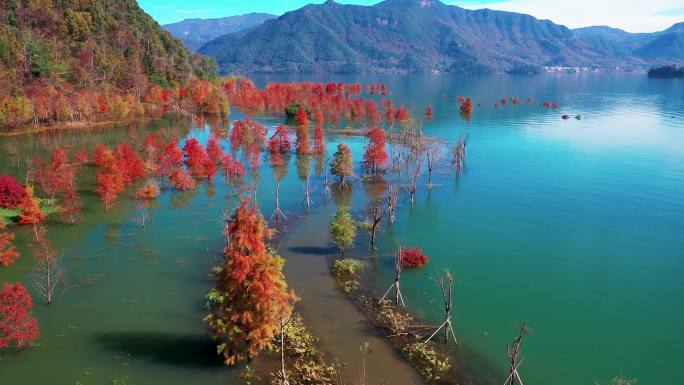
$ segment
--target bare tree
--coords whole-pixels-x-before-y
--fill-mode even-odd
[[[30,246],[34,255],[36,262],[33,274],[33,281],[38,293],[43,300],[50,306],[56,289],[64,277],[65,272],[60,263],[60,259],[56,250],[52,247],[51,243],[47,237],[47,229],[45,226],[33,225],[33,231],[34,243]]]
[[[145,228],[147,219],[151,217],[148,213],[148,209],[150,206],[149,201],[145,199],[135,199],[133,203],[133,207],[135,212],[135,220],[140,224],[142,228]]]
[[[311,206],[313,202],[311,198],[311,186],[310,182],[311,172],[310,169],[307,174],[307,175],[304,186],[304,198],[302,202],[303,205],[306,205],[307,209],[307,214],[310,210]]]
[[[361,354],[361,366],[359,376],[359,381],[356,385],[366,385],[366,377],[367,359],[368,355],[372,352],[372,347],[370,343],[366,342],[359,346],[359,350]]]
[[[272,220],[275,216],[276,221],[280,221],[282,216],[286,221],[288,219],[287,218],[284,213],[280,208],[279,200],[280,180],[280,178],[276,178],[276,185],[275,204],[275,208],[273,214],[272,213],[271,218]],[[256,190],[255,193],[256,195]]]
[[[330,162],[330,157],[328,157],[324,165],[324,177],[323,186],[324,201],[327,205],[327,201],[328,197],[332,198],[333,197],[333,193],[330,187],[332,183],[329,179],[328,166],[329,160]]]
[[[285,362],[285,328],[294,320],[295,316],[294,309],[296,302],[292,300],[289,307],[287,312],[279,314],[280,338],[281,367],[277,375],[282,381],[282,385],[289,385],[289,382],[287,378],[287,374]]]
[[[371,246],[375,246],[376,236],[377,230],[381,222],[383,217],[383,213],[380,207],[376,206],[371,208],[371,219],[372,223],[371,230]]]
[[[410,197],[411,207],[414,204],[417,191],[417,185],[421,172],[421,163],[418,159],[415,163],[415,167],[412,171],[411,181],[410,188]]]
[[[454,148],[454,153],[452,161],[452,166],[456,167],[457,176],[460,177],[465,160],[467,152],[467,146],[469,139],[469,134],[467,134],[463,137],[459,137]]]
[[[384,300],[391,291],[393,289],[395,289],[395,303],[398,307],[401,302],[401,305],[405,307],[405,304],[401,293],[400,284],[401,274],[403,270],[403,267],[401,259],[402,248],[400,246],[395,255],[394,260],[394,264],[395,278],[393,283],[387,291],[380,300],[380,302],[384,301]]]
[[[442,151],[442,147],[440,143],[436,140],[430,139],[426,139],[425,152],[427,165],[428,177],[428,181],[427,188],[430,189],[434,187],[432,180],[433,172],[437,164],[441,159],[443,155]]]
[[[390,185],[388,189],[387,201],[388,205],[387,209],[390,223],[394,224],[396,220],[396,213],[398,198],[398,189],[395,185]]]
[[[522,385],[523,383],[519,375],[518,370],[519,367],[522,362],[521,356],[521,346],[523,341],[530,331],[526,321],[519,328],[516,336],[509,346],[507,348],[507,353],[510,359],[510,373],[504,385],[515,385],[517,381]]]
[[[448,344],[449,334],[450,332],[456,344],[458,342],[452,327],[451,319],[453,284],[453,276],[447,269],[439,279],[438,283],[442,293],[444,308],[444,321],[427,340],[428,343],[440,330],[444,330],[444,342]]]

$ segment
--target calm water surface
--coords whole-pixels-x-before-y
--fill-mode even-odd
[[[255,78],[260,85],[270,80],[326,80],[388,83],[393,101],[405,103],[418,117],[432,103],[436,116],[424,122],[424,132],[452,143],[461,135],[470,134],[469,152],[462,178],[455,179],[447,150],[434,182],[440,185],[428,192],[425,177],[413,208],[403,196],[396,225],[383,227],[378,250],[370,253],[365,235],[358,238],[355,254],[372,259],[369,281],[380,291],[391,283],[391,254],[398,243],[420,247],[432,257],[428,267],[404,274],[404,292],[409,308],[427,320],[437,322],[441,311],[434,278],[446,267],[457,276],[454,322],[458,337],[472,359],[487,363],[484,375],[498,375],[506,369],[505,346],[520,323],[527,320],[534,331],[527,341],[521,374],[526,384],[570,385],[604,383],[621,373],[651,385],[678,383],[684,319],[684,196],[684,82],[652,80],[636,75],[557,75],[532,77],[497,76],[478,78],[459,77],[341,78]],[[213,284],[207,273],[220,258],[223,209],[235,207],[234,191],[220,179],[190,193],[165,192],[153,209],[153,222],[143,229],[136,223],[128,198],[122,195],[116,208],[105,214],[95,195],[85,193],[86,221],[75,226],[52,224],[49,236],[62,249],[72,288],[59,296],[52,307],[35,306],[43,334],[39,348],[0,355],[3,384],[111,384],[114,379],[130,384],[238,384],[237,370],[224,368],[212,358],[214,349],[203,328],[204,294]],[[316,211],[309,218],[303,214],[301,184],[292,155],[289,172],[281,188],[281,200],[293,224],[291,236],[300,245],[307,220],[325,225],[327,213],[341,201],[349,202],[358,218],[365,217],[369,199],[378,188],[360,182],[322,209],[321,189],[316,190]],[[0,270],[0,281],[28,281],[32,265],[25,228],[17,230],[23,256],[14,267]],[[50,135],[59,142],[113,143],[130,137],[126,131],[99,129],[87,133]],[[260,171],[259,203],[266,217],[273,211],[273,176],[265,162]],[[138,128],[139,134],[164,127],[205,140],[209,133],[186,122],[167,120]],[[514,96],[559,102],[558,111],[536,105],[493,107],[495,100]],[[454,96],[467,95],[485,105],[476,108],[470,123],[461,119]],[[14,143],[25,152],[42,153],[37,136],[0,137],[2,143]],[[361,161],[364,138],[328,135],[330,151],[340,140],[351,144],[355,159]],[[311,279],[299,265],[307,259],[289,259],[288,280]],[[12,157],[1,147],[0,172],[16,174]],[[561,114],[582,115],[583,120],[560,120]],[[349,362],[357,358],[348,351],[340,352]],[[326,330],[313,316],[313,329]],[[324,351],[336,351],[322,339]],[[262,119],[271,128],[279,121]],[[324,236],[323,231],[310,234],[313,239]]]

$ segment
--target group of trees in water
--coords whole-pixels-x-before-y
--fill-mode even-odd
[[[342,256],[353,245],[359,226],[370,233],[372,247],[383,222],[395,223],[400,193],[405,193],[413,205],[423,173],[428,175],[427,189],[433,188],[432,175],[436,168],[450,164],[457,178],[461,176],[466,159],[469,136],[459,137],[453,145],[424,135],[419,122],[402,106],[383,99],[389,92],[385,85],[368,85],[366,93],[382,96],[382,110],[374,100],[362,98],[359,84],[274,83],[260,90],[248,79],[230,78],[222,84],[221,92],[232,104],[253,114],[292,115],[292,126],[278,125],[269,137],[267,128],[248,117],[234,122],[229,133],[213,132],[204,145],[191,136],[181,146],[177,137],[150,133],[141,141],[122,142],[113,147],[100,142],[92,148],[53,148],[49,157],[27,159],[24,186],[11,177],[0,176],[0,207],[13,210],[17,224],[32,226],[36,267],[32,278],[38,294],[47,304],[52,303],[56,288],[66,272],[61,266],[59,254],[49,242],[45,222],[49,215],[59,216],[66,223],[74,224],[83,217],[77,176],[89,167],[94,175],[95,192],[99,195],[105,210],[111,209],[122,192],[134,186],[135,209],[143,210],[166,188],[182,191],[193,189],[202,181],[211,182],[221,170],[227,184],[244,187],[243,178],[249,170],[255,185],[239,189],[240,203],[226,220],[224,259],[211,273],[217,284],[207,295],[208,313],[204,320],[226,364],[249,360],[279,340],[281,352],[285,351],[284,330],[294,316],[295,293],[288,288],[282,269],[284,262],[268,243],[272,233],[253,196],[263,155],[267,157],[276,182],[274,219],[278,222],[286,218],[279,202],[279,184],[286,175],[291,155],[297,156],[298,175],[304,184],[304,204],[311,206],[310,160],[315,157],[323,195],[328,198],[333,190],[327,173],[337,178],[337,189],[347,189],[360,178],[373,183],[384,180],[384,174],[391,173],[389,186],[371,200],[367,218],[357,222],[346,205],[339,206],[330,225],[330,238],[338,247]],[[24,348],[39,338],[38,322],[31,314],[32,299],[24,285],[5,283],[0,296],[0,347]],[[342,120],[362,126],[366,144],[357,169],[349,143],[340,142],[331,156],[326,158],[325,123],[332,132]],[[444,307],[444,320],[421,345],[411,345],[406,354],[423,356],[430,351],[426,344],[441,330],[446,340],[455,335],[451,322],[453,277],[447,272],[440,280]],[[394,288],[395,306],[405,305],[400,290],[402,269],[420,267],[428,263],[429,257],[419,248],[400,248],[395,255],[395,279],[385,296]],[[8,267],[20,256],[12,244],[14,237],[0,221],[0,263]],[[512,385],[520,380],[518,374],[520,345],[528,330],[525,324],[509,350],[511,371],[506,383]],[[459,98],[461,114],[473,114],[472,98]],[[358,271],[358,265],[342,258],[339,267],[353,273]],[[148,94],[152,101],[164,100],[165,90]],[[309,139],[310,125],[315,125],[313,146]],[[278,378],[287,379],[284,362]],[[429,105],[425,115],[429,118],[435,113]],[[223,140],[230,143],[230,152],[224,149]],[[43,198],[36,198],[36,190]]]

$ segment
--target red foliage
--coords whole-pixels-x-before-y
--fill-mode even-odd
[[[11,233],[7,232],[0,232],[0,265],[9,266],[13,264],[20,255],[15,249],[12,243],[15,236]],[[2,230],[6,227],[0,218],[0,230]]]
[[[87,150],[85,149],[79,149],[74,155],[74,162],[81,166],[83,166],[87,164],[89,160],[89,155]]]
[[[82,205],[80,197],[77,192],[75,186],[72,185],[65,190],[61,198],[60,197],[61,214],[65,219],[68,223],[73,224],[82,219],[81,213]]]
[[[311,149],[309,141],[308,130],[306,126],[298,126],[296,130],[296,150],[297,154],[302,155],[311,154]]]
[[[551,107],[551,103],[549,101],[545,101],[544,103],[543,101],[543,106],[547,108],[550,108]]]
[[[177,140],[173,139],[168,145],[164,147],[163,153],[160,160],[161,166],[160,170],[161,170],[162,175],[169,175],[182,164],[184,156],[183,151],[178,145]]]
[[[242,148],[245,158],[249,159],[253,168],[257,168],[259,164],[259,157],[266,135],[266,131],[265,127],[257,123],[249,117],[245,120],[239,120],[235,122],[231,135],[231,146],[234,151]]]
[[[370,130],[366,133],[366,137],[369,139],[369,143],[367,144],[363,162],[364,168],[371,173],[376,173],[383,167],[384,167],[388,159],[388,155],[386,149],[386,134],[382,128],[378,127]]]
[[[305,108],[301,105],[300,104],[299,109],[295,115],[295,120],[298,126],[299,125],[307,125],[308,123],[308,116]]]
[[[194,176],[206,176],[206,166],[210,161],[209,157],[205,149],[195,137],[187,139],[183,148],[186,158],[185,162],[190,172]]]
[[[234,177],[240,177],[244,176],[245,170],[244,164],[238,160],[233,158],[230,154],[226,154],[223,161],[223,165],[225,173],[227,178]]]
[[[26,191],[24,187],[17,182],[15,178],[10,176],[0,175],[0,208],[4,208],[15,209],[23,202],[26,196]]]
[[[96,181],[97,185],[96,192],[100,195],[101,199],[105,206],[105,210],[108,210],[116,199],[118,195],[125,187],[124,178],[123,174],[119,168],[120,162],[116,160],[112,151],[105,147],[104,145],[98,144],[95,151],[94,157],[94,161],[98,168],[96,175]]]
[[[8,283],[3,283],[3,288],[0,292],[0,348],[14,347],[16,350],[28,346],[32,346],[34,341],[38,339],[40,335],[37,321],[31,314],[33,303],[31,296],[24,286],[18,283],[13,285]]]
[[[145,163],[142,157],[132,149],[130,145],[126,143],[120,143],[117,147],[114,154],[119,171],[121,172],[122,182],[124,186],[130,185],[134,182],[143,178],[146,176]]]
[[[173,188],[177,190],[184,191],[196,188],[196,184],[195,181],[182,167],[177,169],[171,174],[169,178]]]
[[[471,114],[473,110],[473,103],[471,97],[465,98],[461,96],[459,99],[461,104],[460,105],[460,112],[464,114]]]
[[[323,154],[325,151],[325,146],[323,134],[323,129],[324,117],[322,112],[318,111],[316,113],[316,122],[315,137],[314,152],[317,154]]]
[[[428,263],[429,257],[422,252],[419,248],[407,248],[402,250],[400,256],[403,267],[419,267],[423,266]]]
[[[214,163],[219,164],[223,161],[224,153],[223,148],[222,148],[218,138],[215,136],[211,136],[207,142],[207,153],[209,157]]]
[[[428,105],[426,109],[426,111],[425,115],[428,117],[432,117],[433,115],[433,109],[432,105]]]
[[[290,151],[291,147],[290,133],[284,125],[279,125],[274,133],[271,137],[268,142],[268,149],[271,154],[284,154]]]
[[[395,112],[395,120],[398,122],[404,122],[410,120],[411,118],[410,114],[406,108],[402,105],[400,105]]]
[[[209,159],[205,159],[204,170],[204,176],[205,176],[207,180],[211,181],[215,176],[217,172],[217,167],[215,163]]]
[[[271,235],[264,219],[255,206],[246,201],[239,206],[227,225],[227,235],[229,239],[229,246],[224,249],[225,260],[216,274],[217,283],[214,289],[220,300],[210,302],[212,313],[205,319],[215,335],[223,341],[218,350],[223,353],[227,363],[232,364],[237,361],[254,357],[258,352],[270,346],[277,330],[280,317],[289,312],[289,302],[294,296],[288,289],[282,272],[282,260],[269,254],[265,241]]]
[[[155,183],[149,183],[139,188],[136,192],[136,198],[140,200],[152,200],[157,198],[159,194],[159,186]]]
[[[20,214],[19,212],[20,217],[19,224],[37,224],[41,222],[45,219],[45,215],[40,207],[39,202],[33,195],[33,187],[26,187],[26,195],[24,199],[20,205],[21,209]]]

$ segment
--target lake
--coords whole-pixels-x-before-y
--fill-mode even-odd
[[[409,309],[427,321],[439,323],[441,315],[439,292],[434,279],[445,267],[455,274],[454,327],[462,347],[486,376],[505,376],[507,365],[506,346],[520,323],[527,321],[534,332],[525,343],[521,376],[527,385],[606,384],[619,374],[638,379],[640,384],[677,384],[684,309],[684,82],[652,79],[636,74],[553,74],[534,76],[278,77],[253,77],[258,86],[270,81],[335,81],[388,84],[392,101],[405,104],[423,123],[423,132],[449,143],[434,176],[435,187],[428,189],[423,175],[413,207],[402,190],[396,225],[383,224],[377,250],[371,252],[366,235],[358,236],[353,255],[373,261],[365,277],[373,289],[384,292],[392,280],[392,254],[398,245],[420,247],[432,258],[426,267],[404,273],[402,288]],[[50,224],[49,236],[62,252],[71,283],[50,308],[38,303],[34,311],[43,332],[39,348],[0,355],[0,371],[9,384],[189,384],[239,384],[238,369],[223,368],[213,357],[215,350],[203,327],[204,295],[213,284],[208,272],[221,258],[223,210],[235,207],[235,191],[220,177],[192,192],[164,191],[152,209],[153,221],[143,229],[136,221],[128,192],[107,214],[92,191],[92,175],[82,187],[86,220],[76,225]],[[324,207],[320,176],[315,177],[314,208],[309,216],[301,205],[302,186],[294,154],[279,194],[289,222],[282,241],[327,245],[324,227],[338,202],[349,203],[357,220],[366,217],[370,199],[378,196],[378,183],[355,181],[350,193],[339,194]],[[1,137],[0,174],[20,175],[6,142],[18,147],[22,160],[25,154],[45,154],[41,143],[58,143],[91,148],[98,142],[112,143],[144,137],[144,132],[166,129],[205,141],[210,131],[181,119],[169,118],[119,129],[99,128]],[[23,255],[13,267],[0,270],[0,281],[29,281],[33,261],[27,248],[28,230],[19,228],[16,243]],[[301,265],[312,263],[285,247],[287,280],[332,285],[320,269],[315,277]],[[274,177],[266,161],[259,171],[258,203],[267,219],[274,210]],[[365,137],[341,136],[326,132],[329,155],[340,141],[350,144],[359,175]],[[458,137],[469,134],[468,155],[460,179],[450,166],[451,148]],[[470,122],[459,116],[458,95],[472,96],[475,106]],[[305,319],[317,310],[306,304],[324,300],[309,290],[302,295]],[[494,106],[498,100],[519,96],[523,104]],[[331,338],[321,338],[323,351],[336,353]],[[312,330],[326,333],[323,322],[312,316]],[[272,130],[281,119],[256,117]],[[384,180],[405,183],[406,176],[387,174]],[[337,351],[348,361],[356,359],[349,348]],[[544,108],[540,101],[558,101],[559,109]],[[427,105],[435,107],[432,120],[422,117]],[[231,120],[244,116],[234,107]],[[528,96],[538,102],[526,104]]]

